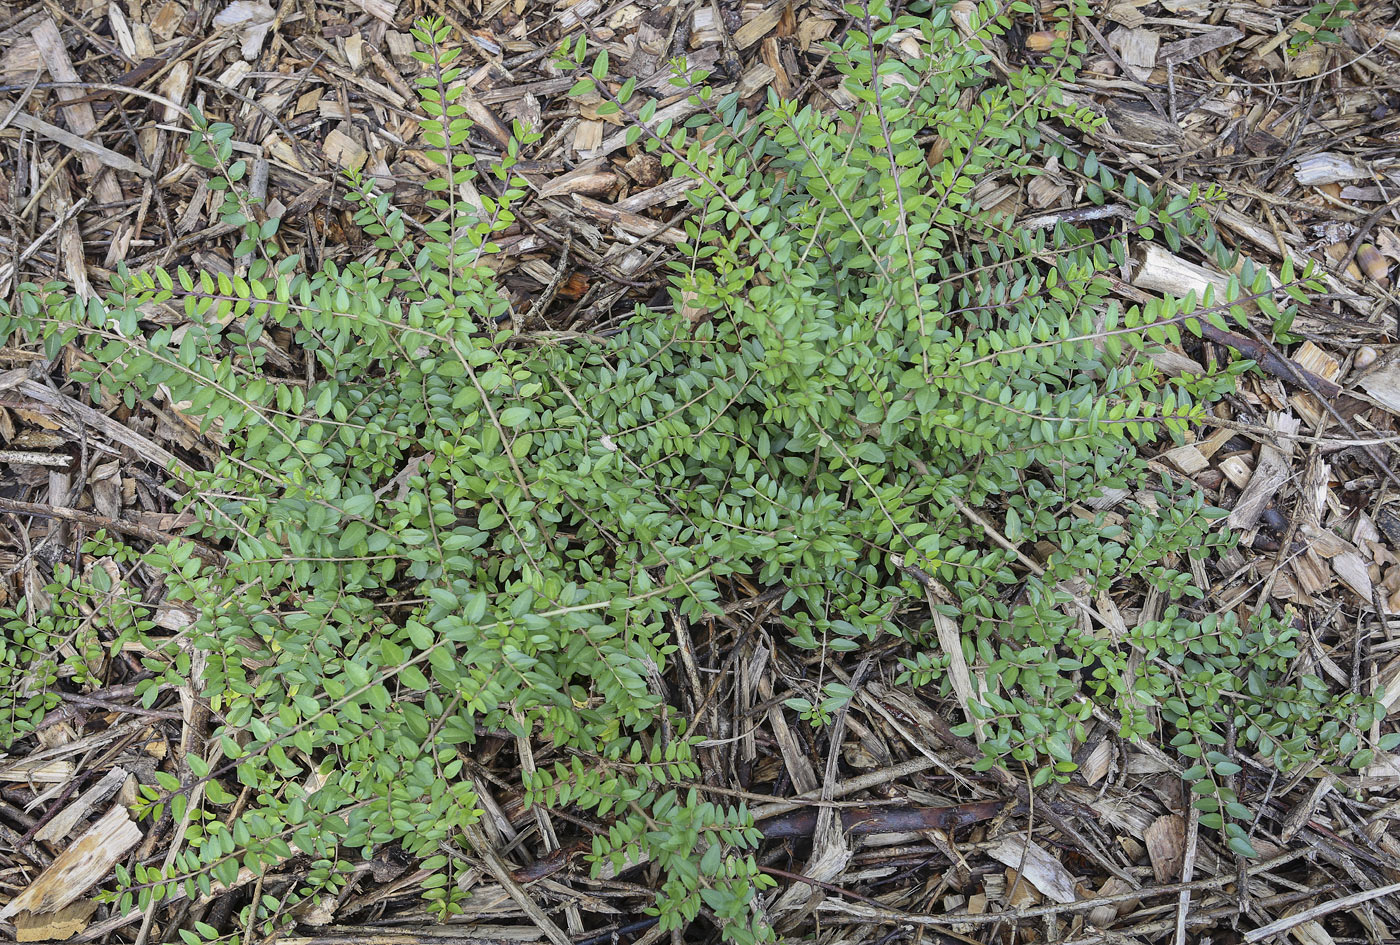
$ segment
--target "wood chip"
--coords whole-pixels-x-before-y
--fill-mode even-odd
[[[257,57],[267,34],[276,15],[276,11],[268,4],[259,0],[233,0],[214,17],[213,24],[216,29],[230,30],[239,39],[241,57],[250,61]]]
[[[113,865],[141,839],[141,833],[124,807],[114,806],[110,811],[56,858],[39,876],[36,880],[0,911],[0,919],[10,918],[21,911],[33,913],[54,913],[74,901],[91,887],[106,878]]]
[[[392,26],[396,24],[397,4],[388,0],[352,0],[363,11]]]
[[[1219,468],[1232,485],[1239,489],[1243,489],[1247,484],[1252,472],[1251,466],[1246,459],[1238,455],[1234,455],[1224,458],[1219,465]]]
[[[15,918],[16,942],[26,942],[65,941],[88,927],[98,905],[95,900],[78,900],[52,913],[39,913],[21,912]]]
[[[333,128],[326,138],[322,147],[327,159],[336,166],[348,170],[358,170],[363,167],[368,157],[368,152],[358,141],[338,128]]]
[[[32,131],[98,162],[100,172],[102,166],[147,177],[151,176],[151,170],[125,156],[81,137],[43,120],[24,112],[17,112],[10,117],[11,124]]]
[[[780,754],[797,793],[802,794],[818,791],[820,784],[817,775],[800,741],[788,723],[783,706],[773,701],[774,693],[769,674],[765,673],[758,681],[758,692],[761,699],[769,703],[768,720]]]
[[[1378,404],[1393,414],[1400,416],[1400,358],[1395,358],[1381,362],[1358,380],[1359,386]]]
[[[646,123],[646,127],[653,128],[670,119],[674,128],[700,108],[687,96],[669,105],[657,109],[651,121]],[[597,156],[609,154],[627,146],[627,129],[620,130],[602,140],[603,122],[580,122],[580,128],[585,124],[596,125],[596,133],[600,139],[600,143],[591,147],[580,147],[578,142],[581,132],[576,133],[575,147],[580,153],[597,151]],[[714,88],[715,96],[722,96],[734,90],[735,86],[730,84]]]
[[[1067,188],[1061,183],[1048,176],[1053,173],[1048,168],[1046,175],[1032,178],[1027,187],[1028,201],[1031,207],[1042,210],[1053,207],[1060,208],[1067,207],[1069,197]]]
[[[61,811],[35,834],[35,839],[44,842],[53,842],[61,840],[74,831],[92,808],[117,792],[125,783],[130,774],[122,767],[114,767],[99,781]]]
[[[1160,65],[1178,65],[1198,59],[1207,53],[1239,41],[1245,36],[1241,31],[1232,27],[1218,27],[1188,38],[1174,42],[1162,47],[1157,60]]]
[[[1180,149],[1185,139],[1184,133],[1179,125],[1158,113],[1145,102],[1129,99],[1112,99],[1097,108],[1091,103],[1085,103],[1096,111],[1101,111],[1108,120],[1108,130],[1119,140],[1154,153],[1170,153]]]
[[[562,30],[567,31],[575,28],[582,23],[589,21],[602,9],[602,3],[598,0],[567,0],[567,2],[561,5],[565,7],[557,16],[558,27]]]
[[[1340,580],[1356,594],[1365,607],[1372,607],[1373,583],[1370,576],[1367,563],[1360,553],[1353,551],[1346,551],[1332,558],[1329,562],[1333,571]]]
[[[1163,884],[1175,882],[1180,878],[1184,862],[1186,834],[1186,821],[1181,815],[1169,814],[1157,818],[1148,828],[1144,837],[1156,881]]]
[[[85,425],[102,436],[128,447],[142,460],[164,469],[187,468],[175,455],[142,435],[93,408],[32,379],[24,381],[17,387],[23,395],[51,409],[78,432]]]
[[[31,761],[26,759],[10,762],[0,761],[0,781],[24,783],[35,783],[64,784],[73,777],[75,767],[72,762],[64,760]]]
[[[1161,454],[1158,458],[1166,461],[1187,475],[1194,475],[1209,467],[1208,459],[1193,445],[1187,444],[1167,451]]]
[[[1171,295],[1183,299],[1191,292],[1195,292],[1198,299],[1203,299],[1206,287],[1214,286],[1216,300],[1223,300],[1229,281],[1227,276],[1180,258],[1165,248],[1153,243],[1141,244],[1134,255],[1138,267],[1130,283],[1137,288]]]
[[[179,120],[186,109],[186,99],[191,87],[193,72],[193,64],[188,60],[182,60],[171,67],[165,78],[161,82],[159,89],[161,94],[173,104],[161,106],[163,116],[167,122],[174,122]]]
[[[98,126],[90,104],[77,101],[86,97],[79,88],[59,88],[54,91],[59,100],[75,102],[59,109],[64,122],[77,140],[82,140],[86,146],[80,147],[64,142],[78,151],[85,170],[93,180],[97,199],[103,203],[114,203],[123,199],[121,189],[111,174],[104,170],[104,164],[108,167],[115,166],[101,159],[99,152],[114,153],[89,142]],[[31,34],[49,74],[56,82],[77,84],[80,80],[71,63],[56,24],[51,18],[46,18],[33,29]],[[24,126],[19,113],[12,117],[14,123]],[[136,162],[123,159],[128,166],[141,167]],[[31,116],[23,116],[37,122]],[[148,170],[142,176],[150,176]],[[31,130],[40,131],[31,125]]]
[[[394,30],[388,30],[385,35],[385,41],[388,51],[390,60],[401,70],[406,70],[412,68],[415,62],[412,55],[417,48],[416,43],[411,34]]]
[[[467,115],[475,124],[478,130],[485,133],[495,145],[503,150],[508,147],[512,137],[512,132],[490,108],[469,92],[463,92],[458,101],[466,110]]]
[[[573,170],[550,180],[541,187],[538,195],[541,199],[575,194],[596,195],[606,192],[614,186],[617,180],[617,174],[600,159],[581,166]]]
[[[1293,360],[1301,367],[1329,381],[1335,381],[1341,370],[1341,363],[1335,358],[1309,340],[1304,342],[1293,355]],[[1319,399],[1311,393],[1301,391],[1295,393],[1289,398],[1289,402],[1308,426],[1315,428],[1329,415],[1325,407]]]
[[[813,45],[819,43],[832,34],[836,27],[836,22],[831,19],[813,16],[809,16],[799,23],[797,34],[797,43],[798,49],[805,53],[809,51]]]
[[[168,0],[160,6],[150,24],[151,33],[163,41],[169,41],[181,27],[186,14],[186,9],[175,0]]]
[[[1162,349],[1148,352],[1148,357],[1157,368],[1169,377],[1176,377],[1184,374],[1195,375],[1203,375],[1205,371],[1204,367],[1197,361],[1176,350],[1170,349]]]
[[[573,194],[571,200],[590,218],[616,227],[624,232],[637,236],[655,239],[674,244],[684,242],[686,237],[683,231],[664,222],[655,220],[632,213],[579,194]]]
[[[1290,436],[1283,436],[1272,442],[1261,443],[1259,463],[1227,520],[1229,527],[1243,530],[1253,526],[1269,503],[1275,499],[1278,488],[1292,476],[1290,464],[1296,441]],[[1293,434],[1299,430],[1300,421],[1289,414],[1270,413],[1268,426],[1282,433]]]
[[[1371,173],[1364,163],[1346,155],[1325,152],[1311,155],[1297,161],[1294,166],[1295,179],[1301,186],[1316,186],[1348,180],[1370,179]]]
[[[241,59],[233,62],[224,70],[219,75],[215,80],[218,84],[226,88],[234,89],[247,78],[253,70],[252,65]],[[316,94],[320,94],[322,90],[318,89]]]
[[[1082,763],[1080,768],[1080,772],[1088,784],[1095,785],[1107,775],[1111,767],[1113,758],[1113,747],[1110,739],[1104,738],[1096,743],[1092,750]]]
[[[723,39],[722,27],[719,20],[717,7],[707,4],[703,4],[695,8],[691,20],[690,48],[695,49],[720,43]]]
[[[1156,63],[1160,38],[1154,31],[1144,28],[1127,29],[1119,28],[1109,38],[1109,43],[1118,53],[1123,62],[1128,68],[1130,77],[1139,82],[1144,82],[1148,80]]]
[[[740,78],[738,85],[739,98],[747,99],[772,85],[776,77],[776,71],[766,63],[761,61],[756,61],[746,69]]]
[[[576,127],[573,142],[573,147],[580,157],[587,158],[604,155],[615,149],[609,148],[603,137],[606,123],[600,120],[581,120]]]
[[[1024,878],[1020,877],[1016,869],[1007,867],[1004,873],[1004,887],[1008,896],[1006,903],[1011,909],[1023,909],[1035,907],[1043,903],[1044,898],[1036,887]]]
[[[1139,900],[1127,899],[1113,905],[1099,906],[1090,911],[1088,918],[1089,923],[1100,928],[1107,927],[1118,918],[1135,910],[1139,904]],[[1116,877],[1110,877],[1097,892],[1097,896],[1107,898],[1129,892],[1134,888],[1124,881]]]
[[[734,32],[733,39],[734,45],[740,50],[745,50],[757,43],[777,27],[790,0],[781,0],[764,9]]]
[[[38,47],[32,37],[24,37],[13,44],[0,55],[0,80],[8,84],[26,84],[37,77],[44,65]]]
[[[1029,882],[1040,893],[1052,901],[1064,904],[1075,902],[1079,897],[1074,878],[1056,858],[1032,840],[1017,836],[1007,836],[993,843],[986,851],[990,856],[1011,869],[1021,868],[1023,882]]]

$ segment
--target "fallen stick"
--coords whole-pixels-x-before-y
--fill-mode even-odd
[[[858,806],[840,809],[843,831],[855,835],[913,832],[935,829],[947,831],[991,819],[1004,810],[1009,802],[994,800],[937,807]],[[755,822],[764,839],[789,839],[810,837],[816,828],[817,809],[808,807]],[[554,851],[546,857],[511,873],[513,880],[521,884],[536,882],[564,869],[569,861],[588,849],[587,845],[577,844],[571,847]]]
[[[1332,900],[1283,918],[1251,931],[1244,936],[1244,943],[1255,943],[1290,930],[1306,922],[1317,919],[1335,912],[1362,904],[1371,900],[1400,892],[1400,882],[1390,885],[1363,891],[1347,896]]]
[[[1296,363],[1279,356],[1260,343],[1230,331],[1220,329],[1208,322],[1198,312],[1190,315],[1178,315],[1175,322],[1194,316],[1201,328],[1202,336],[1211,341],[1233,347],[1258,364],[1261,369],[1295,387],[1317,394],[1333,398],[1343,392],[1338,385],[1307,370]],[[1145,305],[1155,298],[1134,285],[1111,276],[1106,276],[1116,294],[1130,301]],[[1185,286],[1182,295],[1194,288],[1200,290],[1202,286]],[[1299,378],[1305,379],[1306,383],[1300,382]]]
[[[104,529],[159,544],[177,540],[191,542],[196,554],[213,564],[222,560],[220,553],[189,539],[159,531],[150,527],[105,516],[79,509],[28,502],[0,497],[0,511],[53,519],[96,529]]]

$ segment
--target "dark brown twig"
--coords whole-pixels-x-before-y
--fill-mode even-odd
[[[170,709],[153,709],[119,703],[97,698],[46,688],[45,693],[56,695],[66,702],[107,711],[153,718],[179,720],[184,715],[180,710]]]
[[[96,529],[107,529],[117,533],[156,543],[165,543],[173,541],[190,541],[199,556],[212,563],[220,563],[223,557],[216,551],[196,542],[146,526],[78,509],[27,502],[8,498],[0,498],[0,510],[25,515],[55,519]]]

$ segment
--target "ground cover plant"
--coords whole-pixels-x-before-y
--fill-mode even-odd
[[[1208,221],[1214,195],[1171,199],[1072,150],[1052,131],[1091,120],[1061,102],[1056,84],[1078,61],[1063,39],[1048,58],[999,75],[978,40],[1006,28],[997,8],[912,3],[900,16],[876,3],[851,8],[854,25],[830,51],[845,80],[829,111],[710,92],[703,74],[678,75],[702,106],[684,125],[662,120],[580,35],[560,55],[602,114],[625,114],[630,141],[694,184],[669,306],[639,309],[616,336],[557,342],[517,329],[489,264],[528,189],[511,167],[536,139],[522,127],[503,162],[478,170],[468,151],[461,68],[450,28],[429,19],[416,27],[424,133],[439,165],[426,223],[409,219],[369,178],[351,181],[357,221],[376,241],[373,260],[311,270],[275,249],[277,225],[246,197],[229,127],[195,116],[189,154],[225,195],[224,220],[243,231],[247,274],[124,270],[106,299],[83,304],[63,285],[32,286],[0,325],[4,339],[84,352],[72,378],[92,394],[178,403],[223,450],[214,468],[177,471],[196,539],[221,551],[215,562],[187,540],[139,551],[108,535],[94,549],[161,574],[163,598],[197,615],[177,638],[157,635],[138,588],[104,572],[56,574],[51,611],[32,623],[25,604],[7,613],[11,678],[56,671],[109,634],[144,651],[146,697],[188,680],[194,661],[215,722],[208,754],[143,789],[146,814],[173,818],[183,840],[168,865],[119,872],[122,907],[209,888],[300,854],[311,859],[298,898],[338,892],[350,857],[395,845],[433,871],[424,894],[444,919],[461,908],[459,849],[480,815],[469,772],[472,746],[485,736],[536,741],[558,759],[525,776],[531,804],[582,812],[606,824],[588,852],[594,870],[660,865],[656,911],[670,929],[705,915],[735,943],[770,940],[762,895],[774,882],[753,857],[760,837],[745,806],[701,790],[696,738],[659,683],[675,651],[675,622],[708,620],[735,579],[783,591],[780,616],[792,647],[821,653],[904,640],[903,685],[941,687],[966,714],[954,731],[981,744],[985,765],[1025,765],[1037,785],[1072,776],[1074,750],[1095,707],[1109,711],[1129,738],[1168,738],[1207,826],[1248,857],[1251,819],[1232,786],[1244,763],[1285,773],[1303,762],[1352,763],[1373,708],[1294,670],[1296,630],[1276,612],[1216,612],[1190,571],[1234,540],[1196,489],[1153,472],[1139,449],[1197,425],[1247,363],[1176,379],[1158,375],[1143,353],[1256,304],[1285,325],[1309,275],[1285,269],[1279,288],[1245,265],[1226,298],[1120,307],[1108,283],[1134,240],[1193,241],[1224,257]],[[1132,227],[1018,229],[977,204],[973,188],[989,175],[1023,180],[1051,158],[1081,177],[1089,200],[1127,203]],[[1166,603],[1160,614],[1116,636],[1092,612],[1096,594],[1148,588]],[[8,743],[30,732],[49,697],[17,686],[1,720]],[[277,374],[263,340],[278,329],[315,364],[310,382]],[[820,729],[851,695],[833,682],[788,706]],[[1117,516],[1079,514],[1111,490],[1128,490]],[[249,925],[284,914],[287,901],[248,904]],[[155,305],[183,311],[178,328],[149,318]],[[955,626],[960,652],[940,645],[939,622]]]

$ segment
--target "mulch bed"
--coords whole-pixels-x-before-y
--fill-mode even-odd
[[[823,0],[670,0],[547,2],[49,0],[0,6],[0,294],[13,302],[18,282],[63,279],[83,294],[101,294],[119,263],[237,272],[236,235],[217,221],[220,198],[185,153],[188,105],[233,126],[252,190],[283,223],[277,240],[314,265],[368,258],[374,247],[349,214],[341,171],[362,170],[420,218],[431,166],[418,132],[410,24],[421,14],[445,15],[465,49],[472,148],[488,163],[504,151],[515,121],[541,132],[518,168],[532,188],[498,260],[519,330],[556,340],[611,331],[641,303],[662,305],[685,201],[656,158],[628,148],[620,124],[566,94],[573,82],[551,59],[563,38],[585,31],[610,53],[612,83],[635,76],[639,90],[682,115],[687,95],[668,86],[676,56],[756,101],[770,89],[824,107],[834,80],[822,44],[848,28],[841,5]],[[1393,3],[1365,3],[1334,42],[1294,48],[1308,7],[1201,0],[1116,0],[1075,24],[1088,52],[1070,99],[1106,120],[1075,145],[1169,193],[1215,184],[1230,195],[1215,211],[1222,237],[1276,274],[1285,257],[1321,265],[1329,291],[1305,305],[1282,348],[1258,334],[1218,332],[1158,360],[1169,371],[1200,371],[1244,353],[1260,364],[1185,446],[1165,445],[1155,463],[1231,512],[1240,546],[1199,576],[1221,608],[1291,607],[1306,644],[1297,669],[1400,704],[1400,367],[1392,273],[1400,252],[1400,12]],[[896,650],[880,651],[834,742],[781,710],[817,672],[809,657],[781,647],[729,652],[740,633],[721,625],[695,626],[671,688],[722,747],[704,760],[710,785],[749,799],[768,838],[761,859],[784,888],[798,882],[811,853],[816,807],[790,797],[823,789],[841,808],[853,855],[843,874],[812,887],[792,934],[833,942],[1087,942],[1386,941],[1400,925],[1400,832],[1389,834],[1400,806],[1400,757],[1380,752],[1353,775],[1242,780],[1241,801],[1261,813],[1253,838],[1261,860],[1240,861],[1197,827],[1173,760],[1151,746],[1125,743],[1107,718],[1093,724],[1073,783],[1032,793],[1019,778],[972,773],[976,749],[952,735],[936,693],[893,686]],[[91,405],[65,378],[74,360],[8,347],[0,355],[0,603],[12,606],[47,585],[57,562],[105,567],[77,552],[85,537],[104,526],[139,543],[180,531],[161,469],[168,459],[208,463],[219,450],[169,403]],[[359,865],[339,901],[293,911],[285,940],[306,943],[532,942],[546,935],[517,903],[521,888],[579,945],[664,939],[645,915],[652,873],[592,880],[573,854],[581,830],[556,820],[562,850],[546,845],[520,801],[520,774],[485,750],[475,760],[494,801],[492,839],[526,835],[501,855],[510,875],[471,869],[466,915],[436,927],[417,896],[421,873],[389,852]],[[136,779],[168,765],[191,713],[174,692],[142,709],[130,684],[140,664],[121,653],[93,669],[100,686],[59,679],[64,705],[0,762],[0,901],[19,896],[92,827],[117,837],[107,817]],[[295,859],[280,872],[159,908],[151,922],[79,900],[60,912],[23,911],[0,922],[0,934],[25,940],[174,941],[197,920],[243,935],[227,924],[253,893],[279,895],[298,879]],[[1053,166],[1031,183],[989,178],[978,185],[984,204],[1040,225],[1089,206],[1081,176]],[[1114,284],[1126,301],[1221,283],[1223,276],[1193,246],[1143,249]],[[779,599],[735,585],[731,621],[765,631]],[[1008,65],[1037,54],[1039,18],[1025,15],[995,51]],[[122,862],[161,863],[170,835],[135,825]],[[1143,600],[1107,601],[1131,623]],[[729,672],[716,697],[694,685]],[[713,928],[703,919],[681,938],[706,938]],[[79,808],[91,784],[112,788]]]

